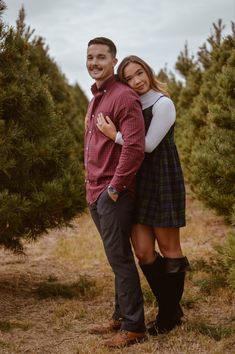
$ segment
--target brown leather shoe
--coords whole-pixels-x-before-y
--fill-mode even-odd
[[[118,331],[121,327],[121,321],[119,320],[113,320],[113,319],[107,323],[102,324],[98,325],[95,325],[90,328],[89,333],[94,334],[106,334],[111,332]]]
[[[103,344],[108,347],[113,348],[118,348],[127,346],[144,341],[146,339],[146,335],[145,332],[133,332],[122,330],[121,331],[113,336],[109,339],[104,341]]]

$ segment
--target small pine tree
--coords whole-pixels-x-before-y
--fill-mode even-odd
[[[234,54],[235,44],[234,27],[232,23],[232,34],[223,39],[222,34],[224,27],[220,19],[217,24],[213,24],[214,31],[203,46],[199,50],[197,59],[189,57],[187,46],[179,56],[176,67],[183,77],[185,81],[176,102],[177,110],[177,140],[186,175],[196,193],[209,205],[225,216],[231,223],[235,218],[234,214],[235,206],[235,192],[234,187],[235,173],[233,160],[235,151],[234,140],[235,99],[234,92],[235,75],[234,68]]]
[[[0,244],[15,251],[23,251],[22,239],[30,240],[35,239],[48,229],[66,224],[78,213],[84,210],[85,206],[83,182],[82,147],[83,132],[81,128],[83,120],[82,114],[85,110],[86,98],[77,87],[71,87],[56,65],[50,58],[41,38],[35,38],[31,40],[32,32],[24,23],[24,11],[22,8],[17,21],[17,29],[1,27],[0,36],[0,166]],[[80,102],[75,102],[79,95]]]
[[[235,208],[235,166],[234,162],[235,150],[235,138],[234,134],[235,124],[235,97],[234,93],[235,81],[235,31],[232,36],[228,36],[223,42],[219,40],[219,36],[217,35],[218,46],[213,45],[212,61],[211,65],[204,74],[203,81],[198,99],[195,116],[197,114],[203,125],[199,131],[198,138],[193,147],[190,161],[192,177],[191,179],[194,186],[195,190],[210,206],[215,208],[230,221],[235,218],[234,212]],[[208,110],[206,115],[200,114],[205,110],[204,106]],[[216,27],[217,34],[220,31],[220,27]]]
[[[193,106],[193,103],[199,92],[201,83],[201,69],[193,56],[189,57],[189,50],[186,42],[183,52],[182,50],[176,61],[175,67],[182,77],[184,82],[179,93],[178,98],[176,102],[177,120],[176,129],[176,139],[185,172],[189,175],[189,160],[191,153],[192,144],[189,144],[189,141],[194,141],[194,131],[193,126],[191,123],[191,110]]]

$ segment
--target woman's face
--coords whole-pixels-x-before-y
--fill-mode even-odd
[[[134,63],[128,63],[124,69],[124,78],[127,83],[137,94],[142,95],[149,91],[150,89],[150,81],[148,77],[146,72],[140,64]]]

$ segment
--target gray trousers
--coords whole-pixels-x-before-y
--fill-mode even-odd
[[[108,261],[115,275],[115,311],[113,315],[114,319],[122,319],[121,329],[136,332],[145,332],[144,317],[143,298],[140,283],[139,277],[131,247],[130,240],[130,236],[132,224],[134,200],[132,195],[127,191],[120,194],[118,199],[115,203],[109,196],[106,189],[99,197],[96,202],[89,206],[90,212],[94,222],[101,236]]]

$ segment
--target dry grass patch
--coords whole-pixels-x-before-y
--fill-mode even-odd
[[[0,331],[5,332],[7,332],[13,330],[14,328],[18,328],[24,330],[22,331],[27,331],[32,326],[28,323],[22,323],[14,321],[0,321]]]
[[[62,283],[55,281],[45,281],[40,283],[36,291],[41,298],[60,297],[72,299],[70,298],[76,298],[80,299],[83,298],[90,299],[95,297],[98,292],[97,290],[95,281],[89,279],[85,276],[81,276],[77,281],[70,284]]]
[[[186,330],[195,332],[209,337],[215,340],[215,341],[219,341],[224,338],[231,337],[235,332],[235,330],[231,319],[230,322],[230,326],[228,323],[224,324],[215,325],[211,324],[205,322],[205,318],[200,321],[195,321],[190,323],[186,325]]]
[[[21,257],[0,250],[0,286],[1,290],[0,307],[1,318],[0,327],[0,354],[107,354],[111,352],[101,344],[105,337],[89,334],[89,328],[92,324],[110,319],[114,306],[113,275],[104,254],[102,242],[87,212],[73,221],[73,228],[66,228],[52,231],[37,242],[26,246],[27,256]],[[215,261],[216,252],[214,244],[222,245],[228,233],[232,231],[231,227],[226,226],[221,218],[209,211],[188,191],[187,196],[187,227],[182,229],[182,246],[191,263],[192,270],[186,274],[185,292],[182,301],[185,318],[184,323],[168,334],[148,338],[146,342],[122,349],[112,350],[113,354],[149,354],[234,354],[234,312],[235,305],[234,294],[224,281],[225,267]],[[145,301],[146,322],[152,320],[156,315],[155,300],[141,272],[140,273]]]
[[[99,236],[91,218],[88,212],[76,221],[78,222],[73,229],[70,230],[69,238],[67,232],[62,232],[59,237],[59,239],[54,250],[54,256],[62,258],[65,262],[69,261],[74,266],[83,271],[93,271],[100,272],[105,271],[109,266],[105,254],[104,254],[102,242]]]

